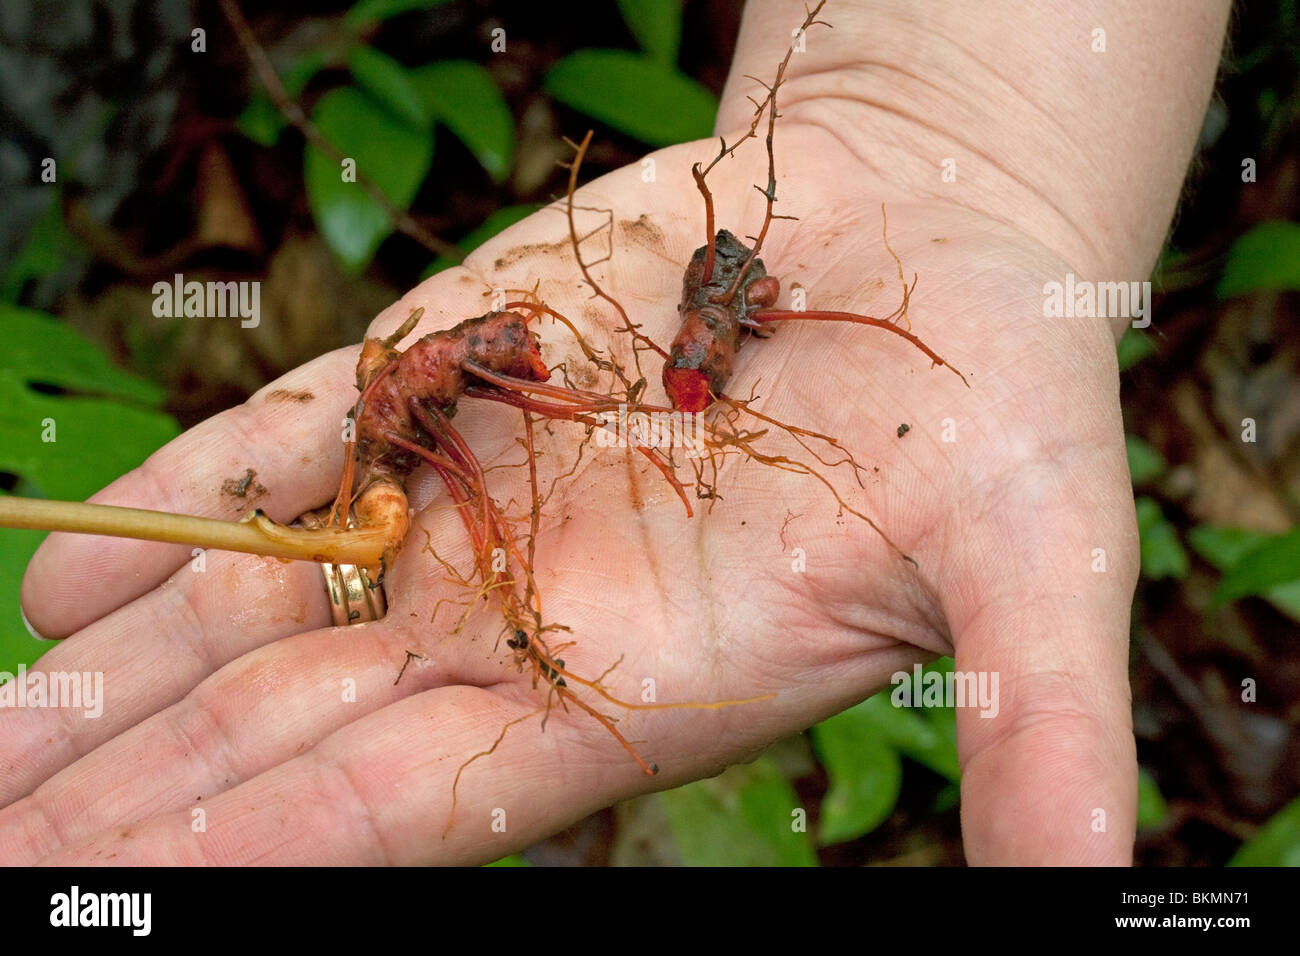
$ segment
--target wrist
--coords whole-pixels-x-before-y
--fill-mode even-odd
[[[952,204],[1013,228],[1059,255],[1079,281],[1140,284],[1148,279],[1172,216],[1212,86],[1229,3],[1216,0],[1191,13],[1177,0],[1156,0],[1132,9],[1120,0],[1084,0],[1065,9],[1043,10],[992,0],[969,12],[940,1],[896,0],[866,5],[829,1],[817,18],[834,26],[812,25],[792,59],[778,101],[784,124],[820,127],[844,146],[835,177],[872,176],[905,198]],[[804,5],[790,0],[750,0],[718,119],[719,133],[749,126],[753,108],[746,98],[760,89],[747,75],[768,78],[804,17]],[[1135,319],[1132,315],[1110,321],[1116,337]],[[1047,278],[1066,283],[1067,274]]]

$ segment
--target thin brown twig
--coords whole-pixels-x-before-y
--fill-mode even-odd
[[[278,112],[303,135],[310,144],[340,164],[346,159],[340,150],[327,140],[288,93],[263,48],[257,40],[235,0],[219,0],[222,10]],[[381,189],[361,171],[356,170],[356,181],[391,221],[395,228],[436,254],[449,256],[460,262],[466,255],[459,247],[436,236],[419,224],[406,212],[395,207]]]

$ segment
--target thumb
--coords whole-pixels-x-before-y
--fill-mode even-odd
[[[950,597],[945,608],[954,637],[956,669],[997,679],[997,709],[959,708],[957,728],[962,772],[962,826],[968,860],[974,864],[1130,864],[1135,833],[1137,774],[1128,673],[1130,611],[1137,570],[1137,537],[1131,490],[1122,450],[1109,447],[1101,456],[1094,445],[1077,453],[1090,461],[1018,461],[1010,471],[1015,487],[999,489],[998,503],[964,531],[966,543],[946,592]]]

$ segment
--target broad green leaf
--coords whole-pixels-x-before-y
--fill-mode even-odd
[[[932,746],[925,749],[912,749],[902,748],[904,755],[920,763],[954,783],[960,783],[960,765],[957,748],[956,710],[953,706],[952,707],[926,708],[922,711],[924,718],[932,727],[935,735]]]
[[[387,108],[395,117],[416,129],[427,129],[431,124],[430,112],[413,84],[411,72],[395,60],[365,45],[357,45],[348,53],[348,67],[359,86]]]
[[[144,406],[160,404],[162,393],[156,386],[116,369],[94,345],[61,323],[41,313],[0,304],[0,326],[11,345],[0,354],[0,470],[24,477],[43,496],[64,499],[82,499],[140,463],[146,456],[177,433],[172,417]],[[32,382],[68,390],[66,396],[31,389]]]
[[[280,114],[266,92],[259,89],[252,97],[245,109],[236,120],[237,127],[248,137],[261,145],[268,147],[275,145],[286,122]],[[289,97],[296,99],[314,76],[331,61],[323,50],[313,50],[300,57],[279,79]]]
[[[546,89],[559,101],[618,130],[653,146],[659,147],[711,136],[718,103],[714,95],[693,80],[645,55],[619,50],[588,49],[576,51],[555,64],[545,77]]]
[[[517,854],[514,854],[484,865],[488,867],[528,867],[532,865],[523,857]]]
[[[1244,843],[1229,861],[1228,866],[1300,866],[1300,799],[1296,799],[1282,808],[1249,840]]]
[[[1220,571],[1227,571],[1236,566],[1246,554],[1269,538],[1268,534],[1242,529],[1200,525],[1192,528],[1188,534],[1188,542],[1198,554]],[[1268,588],[1262,596],[1284,613],[1300,622],[1300,579]]]
[[[1216,294],[1221,299],[1262,291],[1300,291],[1300,223],[1284,221],[1269,221],[1256,226],[1236,239],[1230,249],[1223,273],[1216,288]]]
[[[1143,359],[1157,351],[1157,346],[1150,336],[1144,332],[1130,327],[1125,332],[1117,346],[1118,367],[1121,372],[1131,368]]]
[[[1167,806],[1154,778],[1145,768],[1139,768],[1138,793],[1137,826],[1141,829],[1159,827],[1163,822],[1167,813]]]
[[[1138,436],[1126,435],[1125,439],[1128,462],[1133,485],[1140,485],[1156,479],[1165,471],[1166,463],[1154,448]]]
[[[829,777],[830,785],[822,804],[818,840],[821,845],[830,845],[855,839],[872,831],[890,816],[897,802],[901,787],[902,766],[897,751],[879,735],[875,720],[864,714],[860,705],[816,725],[811,731],[817,753]]]
[[[930,812],[936,816],[944,814],[960,805],[960,785],[955,783],[947,783],[936,795],[930,806]]]
[[[378,23],[404,13],[429,9],[446,4],[451,0],[361,0],[348,11],[344,18],[344,24],[354,32],[359,32],[373,24]]]
[[[16,301],[28,280],[48,276],[59,272],[78,247],[76,241],[64,226],[61,190],[51,190],[45,211],[33,222],[20,249],[5,269],[0,284],[0,300]]]
[[[536,211],[538,207],[534,205],[523,204],[504,207],[493,212],[485,221],[456,243],[459,248],[467,254],[502,231]],[[431,275],[457,264],[456,260],[446,255],[440,255],[431,265],[421,278],[427,278]]]
[[[443,124],[467,146],[487,172],[499,183],[506,178],[512,166],[515,146],[514,118],[487,68],[471,61],[450,60],[430,64],[411,72],[411,82],[426,111]]]
[[[952,707],[900,707],[893,704],[890,691],[882,691],[853,709],[870,725],[873,735],[878,736],[905,755],[953,782],[959,781],[960,773],[955,744],[955,715]],[[932,670],[928,668],[922,672],[927,675]],[[941,676],[944,672],[934,671]]]
[[[338,52],[328,56],[326,51],[318,49],[306,52],[289,68],[281,78],[281,83],[290,97],[299,97],[317,73],[338,59]]]
[[[876,828],[894,810],[901,784],[901,754],[923,765],[950,781],[932,810],[941,814],[959,801],[960,772],[956,746],[956,714],[953,706],[895,707],[891,691],[883,691],[859,705],[810,729],[813,741],[832,784],[822,807],[820,842],[828,844],[856,838]],[[944,657],[922,669],[923,680],[933,680],[932,674],[943,679],[954,670],[952,659]]]
[[[0,302],[0,330],[5,340],[5,347],[0,352],[0,372],[17,382],[51,385],[74,392],[114,398],[149,406],[160,405],[164,396],[160,387],[118,369],[98,347],[65,324],[44,313]]]
[[[326,94],[317,105],[311,117],[326,139],[356,164],[357,174],[373,182],[398,210],[405,211],[414,198],[433,161],[433,132],[413,129],[393,117],[368,95],[354,88],[342,88]],[[308,201],[322,234],[348,271],[358,272],[369,263],[381,242],[394,230],[394,224],[359,182],[344,181],[342,168],[334,160],[309,145],[305,155],[305,176]]]
[[[933,671],[946,674],[955,670],[955,660],[950,656],[945,656],[936,659],[923,667],[923,672],[928,672]]]
[[[132,316],[122,325],[121,334],[129,356],[131,366],[147,377],[157,380],[162,379],[178,359],[178,353],[186,331],[186,323],[193,321],[182,316],[175,316],[163,324],[146,323]]]
[[[176,435],[176,425],[169,415],[98,398],[58,396],[34,392],[10,372],[3,370],[0,374],[0,405],[5,408],[0,420],[0,471],[21,475],[33,482],[43,496],[59,499],[79,500],[141,463],[147,455]]]
[[[903,707],[895,706],[893,697],[894,690],[882,691],[861,706],[865,714],[875,720],[881,734],[906,756],[955,783],[960,782],[960,771],[956,743],[956,709],[952,706],[923,706]],[[956,669],[952,657],[942,657],[922,667],[923,680],[931,674],[943,676],[946,685],[947,675]],[[980,707],[977,701],[967,702],[967,706]],[[978,686],[972,690],[978,695]]]
[[[680,43],[682,24],[682,8],[680,0],[618,0],[618,5],[624,20],[644,51],[656,61],[668,67],[676,65]]]
[[[1188,571],[1189,559],[1179,539],[1175,528],[1164,516],[1158,503],[1150,498],[1144,497],[1137,500],[1136,505],[1137,520],[1140,539],[1141,571],[1144,577],[1155,580],[1171,577],[1182,579]]]
[[[259,92],[253,96],[235,121],[236,126],[247,138],[260,145],[269,148],[275,145],[284,126],[284,122],[268,96]]]
[[[1300,581],[1300,527],[1289,532],[1267,538],[1254,546],[1235,563],[1220,582],[1212,600],[1218,605],[1246,596],[1264,594],[1276,586]]]
[[[1237,528],[1198,525],[1189,530],[1188,540],[1194,550],[1207,561],[1221,571],[1225,571],[1236,565],[1246,554],[1269,537],[1266,533]]]
[[[0,613],[0,671],[14,673],[19,663],[29,666],[54,645],[33,639],[23,626],[20,615],[20,584],[27,565],[45,533],[32,530],[0,528]]]
[[[769,757],[760,757],[755,763],[732,767],[721,775],[656,795],[683,862],[692,866],[815,866],[818,862],[808,834],[794,827],[802,809],[794,792]]]
[[[0,470],[21,477],[15,493],[28,497],[43,496],[80,501],[134,467],[178,432],[174,419],[149,407],[161,404],[162,390],[113,366],[98,348],[62,323],[41,313],[0,303],[0,329],[9,345],[0,352]],[[19,662],[29,664],[52,646],[30,639],[19,617],[19,590],[22,574],[43,533],[38,531],[0,529],[0,669],[12,672]],[[69,394],[52,394],[30,388],[33,383],[65,389]]]

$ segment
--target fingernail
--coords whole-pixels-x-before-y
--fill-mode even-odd
[[[59,638],[49,638],[39,633],[33,626],[26,616],[25,612],[20,603],[19,609],[22,622],[27,631],[31,637],[39,641],[46,642],[56,642]]]

